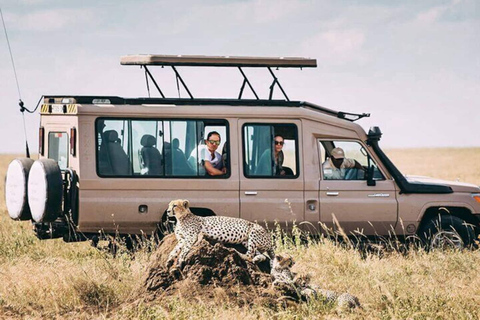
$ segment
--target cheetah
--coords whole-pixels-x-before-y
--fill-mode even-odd
[[[197,241],[199,237],[204,236],[223,243],[232,244],[241,244],[247,248],[247,253],[243,257],[251,258],[253,263],[258,263],[267,259],[266,252],[269,259],[273,259],[273,244],[270,236],[264,228],[257,224],[243,219],[230,217],[218,216],[199,217],[193,214],[189,208],[189,200],[178,200],[170,201],[167,211],[168,217],[176,217],[177,221],[175,233],[178,243],[169,256],[167,260],[167,268],[173,265],[175,258],[178,258],[177,263],[178,267],[182,268],[186,257],[191,248]]]
[[[289,256],[279,255],[275,255],[272,263],[271,274],[274,280],[272,283],[272,286],[275,287],[279,286],[281,284],[286,284],[292,287],[295,283],[294,278],[295,278],[295,274],[291,272],[291,268],[294,264],[293,258]]]
[[[274,279],[272,284],[274,288],[282,288],[282,286],[286,286],[293,290],[301,297],[307,300],[321,298],[326,302],[335,304],[339,310],[353,309],[361,306],[360,305],[358,298],[348,293],[340,293],[330,290],[323,289],[319,286],[314,284],[310,284],[310,276],[306,275],[300,276],[290,270],[294,263],[293,259],[289,256],[279,255],[275,255],[273,260],[271,274]]]

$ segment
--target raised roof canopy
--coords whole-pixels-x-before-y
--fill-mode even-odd
[[[299,57],[249,57],[227,56],[213,56],[191,55],[163,55],[140,54],[136,55],[129,55],[121,57],[121,65],[149,65],[172,66],[201,66],[224,67],[271,67],[296,68],[317,67],[317,63],[316,59],[303,58]]]

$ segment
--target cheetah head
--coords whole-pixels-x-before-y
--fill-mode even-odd
[[[275,268],[280,269],[291,268],[294,264],[293,258],[291,256],[287,255],[282,255],[279,254],[275,255],[273,263],[274,267]]]
[[[176,217],[177,219],[189,213],[190,213],[189,206],[189,201],[187,200],[178,199],[170,202],[167,211],[167,215],[170,217]]]

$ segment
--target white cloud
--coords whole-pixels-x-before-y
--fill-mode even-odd
[[[318,57],[324,61],[327,60],[332,63],[339,64],[352,61],[357,61],[362,59],[361,51],[365,40],[365,33],[357,29],[350,29],[348,30],[331,30],[323,32],[312,37],[303,42],[302,47],[304,52],[311,52],[311,54]]]
[[[446,5],[438,6],[431,8],[429,10],[419,13],[416,17],[416,21],[422,23],[426,24],[430,24],[438,21],[448,10],[452,10],[455,6],[461,3],[461,1],[459,0],[453,0],[450,4]]]

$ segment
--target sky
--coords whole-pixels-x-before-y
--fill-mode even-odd
[[[282,69],[275,72],[290,99],[311,102],[331,109],[356,113],[370,113],[371,117],[357,121],[365,130],[376,124],[383,132],[381,146],[387,148],[480,147],[480,0],[421,1],[355,0],[322,1],[306,0],[224,0],[180,1],[119,0],[113,1],[3,0],[0,4],[3,13],[17,73],[21,97],[27,108],[33,109],[42,95],[111,95],[125,97],[147,97],[144,74],[137,66],[120,66],[120,57],[129,54],[185,54],[231,56],[304,57],[317,59],[318,68]],[[38,151],[39,114],[20,114],[18,106],[19,97],[5,34],[2,29],[0,38],[0,153],[24,153],[25,133],[32,153]],[[194,97],[236,97],[243,80],[236,69],[178,68]],[[151,70],[167,96],[178,97],[173,72],[168,68]],[[267,71],[246,69],[247,74],[260,95],[267,99],[271,78]],[[275,97],[282,98],[277,89]],[[246,90],[245,97],[253,97]]]

